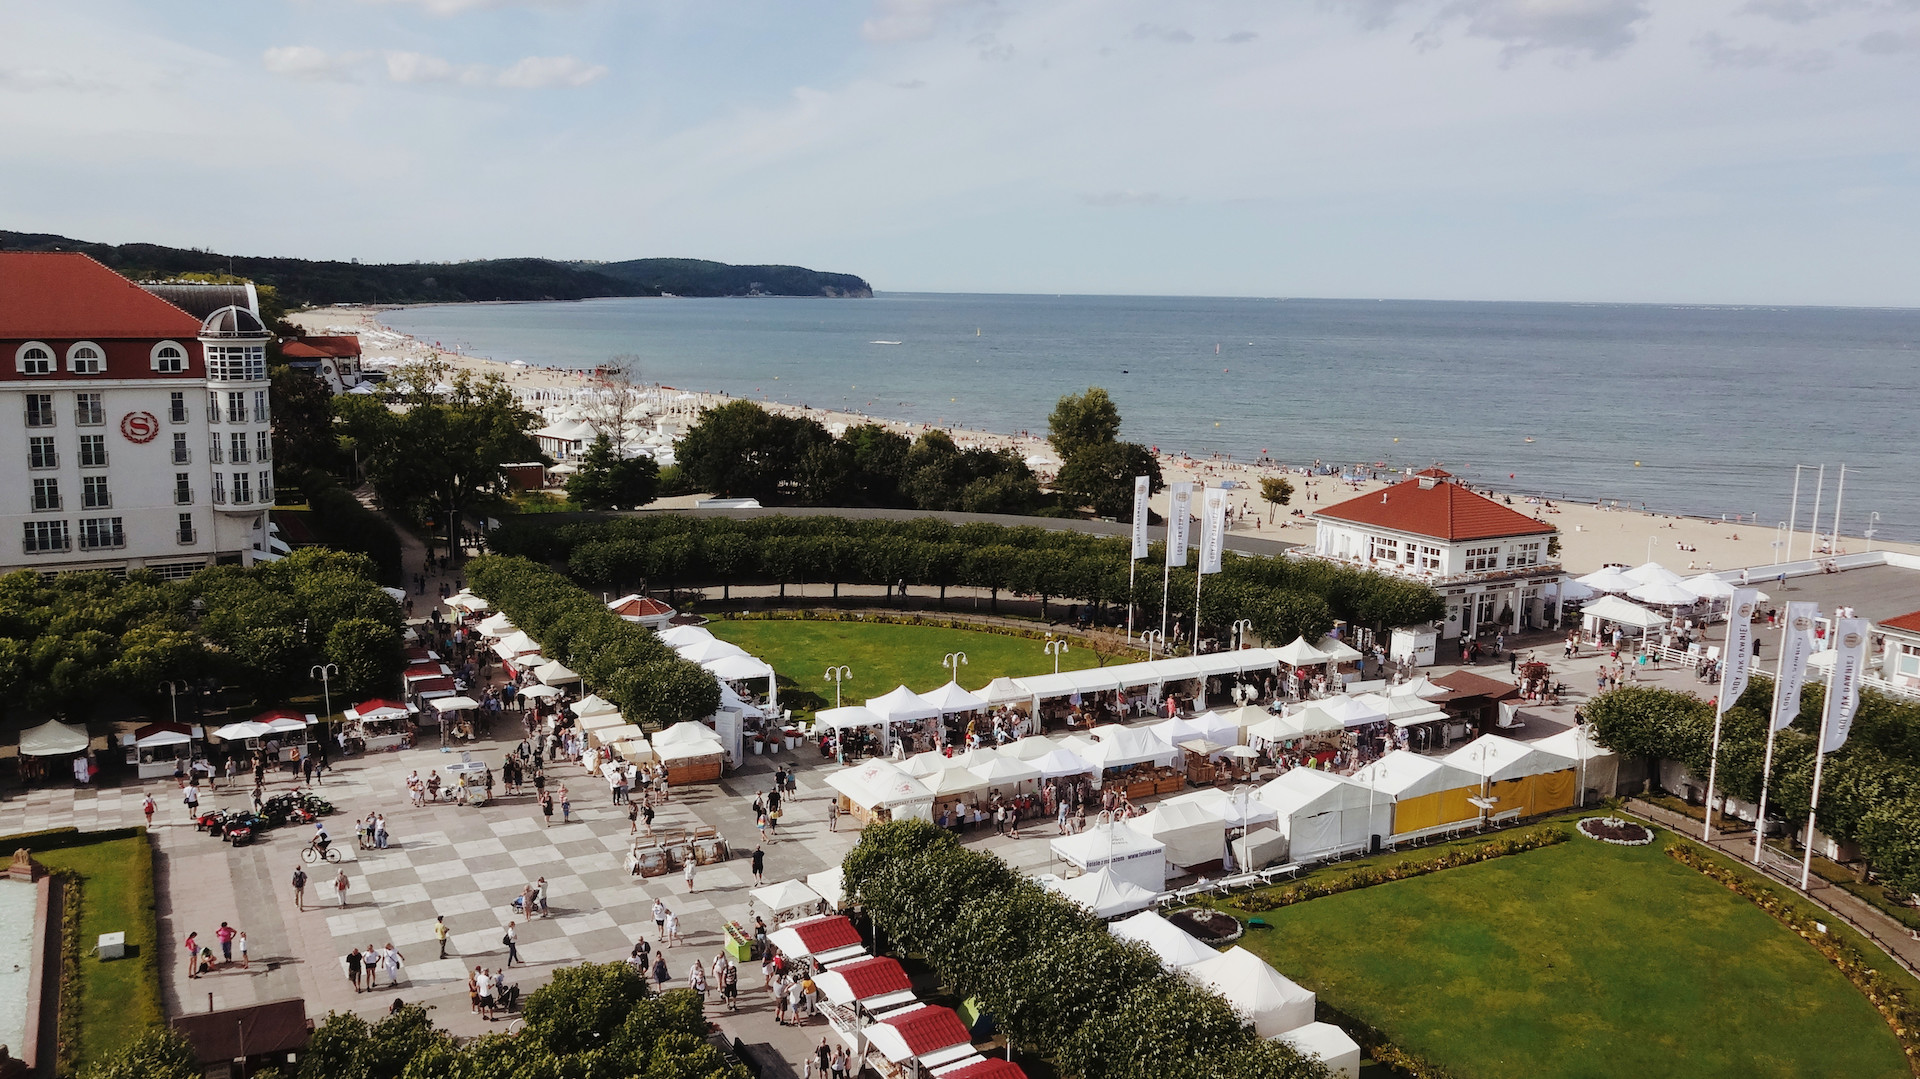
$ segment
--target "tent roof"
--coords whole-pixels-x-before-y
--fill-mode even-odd
[[[523,631],[517,629],[501,638],[496,648],[503,656],[514,656],[538,652],[542,646]]]
[[[988,707],[988,702],[986,698],[967,691],[958,685],[957,681],[952,681],[936,689],[920,695],[921,699],[929,706],[939,709],[942,714],[975,711]]]
[[[1109,931],[1117,938],[1139,942],[1153,951],[1168,968],[1177,970],[1213,959],[1219,954],[1154,911],[1148,910],[1110,924]]]
[[[1613,593],[1623,593],[1643,583],[1617,567],[1607,566],[1599,570],[1577,577],[1575,581],[1598,592]]]
[[[842,963],[815,977],[816,983],[829,1001],[843,1005],[912,989],[910,980],[898,961],[889,957],[870,957],[847,963]]]
[[[877,726],[882,725],[885,721],[882,717],[866,707],[855,705],[821,710],[815,714],[816,724],[822,724],[832,729]]]
[[[1063,746],[1089,762],[1106,769],[1151,762],[1170,763],[1178,754],[1144,728],[1127,728],[1113,723],[1091,729],[1084,738],[1074,738],[1063,742]]]
[[[1578,763],[1572,758],[1497,735],[1486,734],[1447,755],[1442,759],[1447,763],[1495,782],[1569,769]]]
[[[1090,861],[1105,864],[1111,860],[1126,860],[1134,856],[1164,855],[1164,844],[1121,821],[1090,827],[1085,831],[1050,841],[1050,852],[1071,863],[1085,867]]]
[[[619,707],[595,694],[591,694],[572,705],[572,709],[576,717],[583,718],[598,715],[619,713]]]
[[[1004,675],[993,679],[989,684],[978,691],[978,695],[984,697],[990,704],[1004,704],[1031,699],[1032,695],[1012,679]]]
[[[1277,812],[1252,793],[1242,797],[1225,790],[1204,789],[1176,796],[1161,804],[1167,806],[1178,804],[1194,806],[1230,827],[1246,827],[1276,820]]]
[[[1681,584],[1684,578],[1656,562],[1649,561],[1631,570],[1624,571],[1624,575],[1641,584],[1663,583],[1668,584]]]
[[[845,900],[844,877],[844,868],[837,864],[830,868],[810,875],[806,879],[806,883],[833,907],[840,907]]]
[[[703,627],[688,625],[674,625],[657,632],[656,636],[665,644],[676,649],[685,645],[715,639],[712,633]]]
[[[1154,904],[1155,894],[1131,882],[1117,878],[1109,869],[1103,868],[1068,880],[1042,880],[1042,884],[1049,890],[1091,910],[1096,916],[1104,919],[1141,910]]]
[[[1614,751],[1597,743],[1590,733],[1585,733],[1585,728],[1573,727],[1529,744],[1536,750],[1569,758],[1576,762],[1614,755]]]
[[[1278,662],[1297,667],[1326,663],[1328,657],[1325,653],[1306,642],[1302,636],[1275,651]]]
[[[579,681],[580,676],[560,662],[556,660],[541,665],[534,672],[535,677],[541,682],[549,685]]]
[[[725,641],[710,637],[706,640],[698,640],[674,646],[677,653],[680,657],[696,664],[702,664],[727,656],[744,656],[748,654],[743,648]]]
[[[1072,775],[1091,774],[1097,771],[1096,767],[1068,749],[1056,748],[1044,756],[1034,759],[1031,763],[1040,773],[1043,778],[1057,778]]]
[[[1368,789],[1344,777],[1318,769],[1293,768],[1258,789],[1257,798],[1283,815],[1290,816],[1306,811],[1321,812],[1367,806],[1372,796]]]
[[[1355,772],[1353,780],[1388,798],[1417,797],[1445,790],[1478,787],[1481,781],[1481,776],[1440,759],[1402,750],[1396,750]]]
[[[922,698],[904,685],[900,685],[881,697],[868,699],[865,703],[868,710],[888,721],[914,720],[938,717],[940,713],[938,708],[929,704]]]
[[[1049,755],[1058,747],[1058,743],[1049,738],[1039,735],[1029,735],[1006,745],[999,751],[1004,755],[1023,760],[1036,760]]]
[[[1351,662],[1361,658],[1362,653],[1337,638],[1330,636],[1324,636],[1314,645],[1318,650],[1326,654],[1329,660],[1335,662]]]
[[[873,759],[856,766],[834,771],[826,777],[827,783],[856,803],[866,807],[887,807],[932,801],[935,793],[928,785],[885,760]]]
[[[787,880],[750,890],[751,898],[767,910],[776,912],[815,905],[823,898],[808,885],[798,880]]]
[[[848,918],[840,915],[823,915],[791,922],[770,934],[773,944],[791,957],[798,958],[863,945],[860,935]]]
[[[984,792],[989,783],[971,770],[958,767],[947,767],[924,776],[915,777],[936,796],[942,797],[970,792]]]
[[[730,680],[739,680],[768,677],[774,675],[774,669],[763,661],[750,655],[726,656],[704,662],[702,666],[719,678]]]
[[[1330,732],[1345,730],[1346,722],[1321,706],[1325,702],[1314,702],[1290,711],[1287,718],[1307,734]]]
[[[926,1005],[897,1012],[864,1029],[876,1049],[895,1063],[936,1054],[939,1050],[971,1045],[971,1035],[954,1010],[942,1006]]]
[[[1608,620],[1637,628],[1651,628],[1669,623],[1671,619],[1617,596],[1610,595],[1584,605],[1582,615]]]
[[[718,743],[721,737],[711,728],[696,720],[687,720],[676,724],[661,731],[653,736],[652,741],[656,747],[709,742]]]
[[[1317,706],[1331,716],[1339,720],[1347,727],[1361,726],[1387,719],[1386,709],[1374,707],[1354,697],[1339,694],[1317,702]]]
[[[1002,755],[970,766],[968,770],[980,778],[990,783],[1016,783],[1043,778],[1043,773],[1035,764]]]
[[[20,753],[29,756],[58,756],[86,752],[90,741],[85,730],[50,719],[44,723],[22,731],[20,735]]]
[[[1186,975],[1198,983],[1212,987],[1243,1015],[1254,1022],[1258,1031],[1263,1017],[1273,1015],[1286,1007],[1316,1000],[1314,994],[1281,974],[1264,960],[1237,945],[1215,957],[1186,969]]]

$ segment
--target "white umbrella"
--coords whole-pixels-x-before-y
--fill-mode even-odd
[[[1662,583],[1679,584],[1684,578],[1655,562],[1649,561],[1631,570],[1625,571],[1625,575],[1642,584]]]
[[[1626,595],[1631,599],[1658,606],[1692,606],[1700,597],[1687,584],[1655,581],[1630,590]]]
[[[447,712],[479,708],[478,702],[466,696],[455,696],[436,699],[431,702],[436,711],[443,713]]]
[[[749,655],[731,655],[708,661],[701,665],[721,679],[734,681],[771,676],[775,671],[763,661]]]
[[[1563,583],[1550,583],[1542,588],[1542,596],[1550,599],[1556,596],[1566,600],[1584,600],[1596,594],[1594,589],[1575,580],[1569,580]]]
[[[223,740],[240,740],[262,737],[271,732],[267,725],[253,721],[241,721],[219,728],[212,733]]]
[[[1643,583],[1623,572],[1620,568],[1610,566],[1575,579],[1577,583],[1587,586],[1597,592],[1618,594],[1627,592]]]
[[[540,684],[521,688],[518,692],[519,697],[531,699],[543,699],[561,696],[563,691],[551,686]]]
[[[1683,585],[1702,599],[1730,599],[1736,590],[1735,586],[1713,573],[1703,573],[1684,580]]]

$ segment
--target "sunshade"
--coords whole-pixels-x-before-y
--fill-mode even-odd
[[[1697,596],[1704,599],[1730,599],[1736,590],[1735,586],[1713,573],[1703,573],[1687,579],[1683,582],[1684,586]]]
[[[84,729],[66,725],[54,719],[20,732],[20,753],[29,756],[59,756],[86,752],[90,739]]]
[[[539,666],[533,673],[542,683],[553,685],[573,683],[581,680],[579,675],[558,661],[551,661]]]
[[[516,696],[529,699],[543,699],[561,696],[563,691],[555,687],[539,684],[519,688]]]
[[[619,712],[619,707],[593,693],[575,703],[572,707],[575,716],[579,718],[616,713]],[[560,691],[551,690],[556,693]]]
[[[442,713],[462,710],[473,709],[479,707],[479,702],[465,696],[454,696],[437,699],[431,702],[435,710]]]
[[[701,664],[704,668],[720,678],[728,680],[740,680],[769,677],[774,674],[774,669],[763,661],[750,655],[734,655],[721,657]]]
[[[1670,584],[1682,584],[1683,578],[1655,562],[1649,561],[1631,570],[1624,571],[1624,575],[1641,584],[1663,583]]]
[[[266,721],[270,733],[288,733],[306,730],[309,724],[306,720],[294,718],[290,716],[283,716]]]
[[[821,895],[800,880],[787,880],[751,890],[749,894],[756,903],[770,911],[777,912],[816,905],[822,900]]]
[[[1292,642],[1276,650],[1276,658],[1279,662],[1296,667],[1322,664],[1327,661],[1327,655],[1305,641],[1303,637],[1298,637]]]
[[[1597,592],[1619,594],[1627,592],[1643,583],[1627,574],[1617,567],[1606,567],[1600,570],[1587,574],[1575,579],[1579,583],[1592,589]]]
[[[951,681],[941,687],[920,695],[929,706],[939,709],[941,714],[946,714],[975,711],[986,708],[989,702],[986,698],[967,691],[958,685],[957,681]]]
[[[1659,606],[1690,606],[1699,600],[1699,595],[1687,584],[1656,581],[1632,589],[1626,594],[1630,599]]]

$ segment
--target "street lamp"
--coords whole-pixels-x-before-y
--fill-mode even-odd
[[[171,717],[173,723],[178,724],[177,694],[182,690],[190,688],[186,682],[182,681],[169,679],[161,682],[157,687],[159,691],[165,692],[171,697]]]
[[[1164,631],[1150,629],[1141,631],[1139,635],[1142,641],[1148,647],[1150,660],[1154,658],[1156,644],[1164,646]]]
[[[1647,545],[1645,562],[1652,562],[1652,549],[1657,537],[1649,536]]]
[[[1771,544],[1774,551],[1773,564],[1778,565],[1782,561],[1788,527],[1788,522],[1778,522],[1776,526],[1776,535]]]
[[[842,682],[852,678],[852,672],[849,666],[842,665],[828,668],[825,673],[825,679],[835,684],[835,709],[841,708]],[[844,742],[842,732],[836,728],[834,736],[836,763],[844,766]]]
[[[951,680],[957,684],[959,668],[969,662],[965,652],[953,652],[945,655],[940,664],[951,672]]]
[[[1054,672],[1057,676],[1059,669],[1060,657],[1069,650],[1068,642],[1063,638],[1055,638],[1052,634],[1048,634],[1048,640],[1044,647],[1044,652],[1053,658]]]
[[[1251,620],[1242,618],[1231,624],[1230,631],[1235,641],[1235,649],[1239,650],[1245,647],[1244,641],[1246,633],[1252,629]]]
[[[331,716],[330,697],[330,678],[340,673],[337,665],[330,663],[315,666],[311,668],[310,677],[321,681],[323,686],[323,695],[324,715]]]
[[[1869,513],[1869,527],[1862,533],[1867,541],[1866,550],[1871,551],[1873,539],[1877,533],[1877,523],[1882,515],[1877,511]]]

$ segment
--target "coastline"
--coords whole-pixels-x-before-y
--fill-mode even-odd
[[[1775,528],[1626,507],[1631,501],[1607,499],[1620,509],[1597,503],[1563,501],[1541,504],[1535,496],[1474,483],[1474,490],[1509,501],[1514,508],[1560,527],[1562,564],[1576,577],[1612,562],[1632,566],[1652,559],[1681,574],[1751,567],[1757,580],[1772,563],[1789,561],[1784,551],[1776,559]],[[1163,452],[1158,457],[1164,480],[1235,484],[1233,529],[1287,542],[1312,544],[1315,529],[1307,518],[1290,516],[1386,488],[1401,478],[1349,482],[1337,476],[1307,476],[1299,471],[1307,462],[1263,466],[1219,456],[1199,458]],[[589,387],[588,371],[513,365],[422,342],[379,321],[379,313],[418,305],[313,308],[287,316],[309,333],[326,333],[331,328],[361,335],[364,355],[407,361],[437,360],[459,370],[501,375],[515,390],[570,392]],[[1030,459],[1059,460],[1044,437],[893,420],[860,412],[760,401],[770,412],[811,418],[828,425],[876,423],[912,437],[938,427],[963,446],[1013,450]],[[1289,506],[1276,509],[1259,501],[1259,479],[1283,474],[1296,488]],[[695,407],[708,407],[750,397],[695,391]],[[1791,537],[1793,559],[1807,559],[1814,539],[1804,529]],[[1864,538],[1841,533],[1837,553],[1861,552],[1870,546]],[[1920,555],[1920,544],[1879,542],[1873,548]],[[1050,479],[1058,464],[1034,466],[1043,480]],[[1164,492],[1152,500],[1157,513],[1167,510]]]

